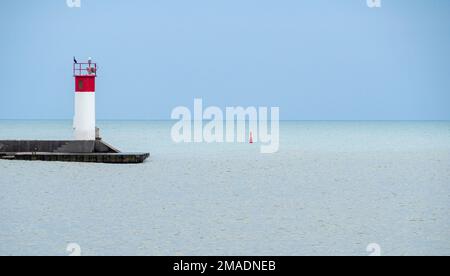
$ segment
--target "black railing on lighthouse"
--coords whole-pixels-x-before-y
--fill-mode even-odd
[[[92,76],[96,77],[97,75],[97,64],[95,63],[74,63],[73,66],[73,76]]]

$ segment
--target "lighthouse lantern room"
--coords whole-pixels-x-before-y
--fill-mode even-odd
[[[97,64],[92,62],[90,57],[88,63],[78,63],[75,59],[73,66],[73,75],[75,79],[75,110],[73,126],[74,130],[74,136],[75,140],[96,140],[96,125],[95,102],[95,83],[97,75]]]

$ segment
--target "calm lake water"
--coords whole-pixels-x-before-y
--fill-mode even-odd
[[[379,243],[383,255],[450,255],[450,122],[281,122],[280,151],[275,154],[260,154],[258,144],[173,144],[170,136],[171,122],[145,121],[99,121],[104,140],[124,151],[144,151],[152,154],[145,164],[133,165],[29,162],[0,160],[0,255],[68,255],[67,243],[79,243],[83,255],[368,255],[366,248],[369,243]],[[0,139],[71,139],[71,121],[0,121]]]

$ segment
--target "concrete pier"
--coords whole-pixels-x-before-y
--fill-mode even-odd
[[[79,162],[112,163],[122,164],[131,163],[142,163],[151,155],[148,153],[122,153],[110,145],[100,140],[92,141],[50,141],[12,140],[10,141],[0,141],[0,159],[11,160],[44,161]]]

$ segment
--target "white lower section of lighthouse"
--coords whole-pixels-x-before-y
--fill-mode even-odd
[[[96,140],[96,126],[95,103],[95,92],[75,92],[75,113],[73,125],[74,129],[74,136],[75,140]]]

